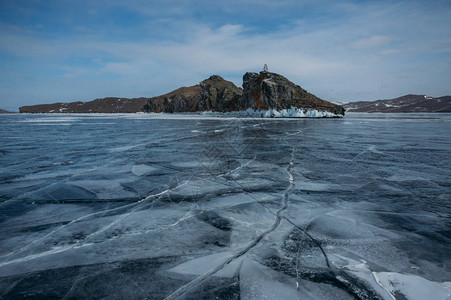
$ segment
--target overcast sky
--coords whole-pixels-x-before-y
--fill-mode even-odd
[[[0,108],[17,110],[19,106],[41,103],[85,101],[108,96],[127,97],[154,96],[168,92],[181,86],[191,86],[216,73],[240,86],[245,71],[260,71],[266,62],[270,71],[281,74],[310,92],[328,101],[354,101],[392,98],[411,93],[438,96],[451,95],[451,1],[290,1],[286,0],[130,1],[101,0],[95,1],[65,0],[0,0]]]

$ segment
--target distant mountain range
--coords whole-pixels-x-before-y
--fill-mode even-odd
[[[145,105],[150,98],[124,98],[109,97],[105,98],[97,99],[87,102],[76,101],[78,102],[63,103],[61,102],[49,104],[42,104],[20,107],[19,110],[22,113],[133,113],[142,111],[143,106]]]
[[[345,111],[343,107],[321,99],[303,89],[279,74],[263,71],[259,73],[248,72],[243,75],[243,89],[217,75],[214,75],[191,87],[182,87],[167,94],[150,98],[104,98],[86,102],[57,103],[19,107],[20,113],[106,113],[165,112],[169,113],[182,112],[200,112],[204,111],[223,112],[232,112],[252,110],[258,115],[265,116],[305,116],[334,117],[343,116]]]
[[[7,113],[14,113],[12,112],[1,109],[0,110],[0,114]]]
[[[436,98],[424,95],[414,95],[410,94],[398,98],[382,100],[352,102],[343,104],[347,112],[370,112],[393,113],[411,113],[434,112],[451,112],[451,96],[445,96]]]

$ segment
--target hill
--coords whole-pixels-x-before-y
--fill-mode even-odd
[[[451,96],[445,96],[436,98],[424,95],[414,95],[411,94],[392,99],[369,101],[349,102],[351,103],[344,104],[344,106],[348,112],[371,112],[394,113],[410,113],[433,112],[451,112]]]

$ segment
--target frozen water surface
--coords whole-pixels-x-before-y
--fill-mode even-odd
[[[451,263],[450,201],[451,195],[451,114],[349,114],[343,119],[275,119],[243,118],[238,116],[141,114],[106,115],[0,115],[0,298],[53,298],[200,299],[451,299]]]

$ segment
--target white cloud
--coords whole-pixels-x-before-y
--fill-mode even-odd
[[[357,48],[357,49],[384,45],[386,44],[392,40],[392,38],[388,36],[378,35],[373,35],[373,36],[362,38],[349,44],[348,46],[352,48]]]

